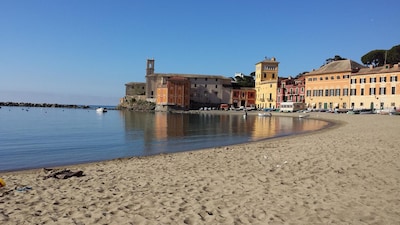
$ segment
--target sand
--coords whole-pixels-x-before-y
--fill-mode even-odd
[[[337,125],[321,131],[295,136],[231,146],[219,147],[197,151],[148,157],[124,159],[64,167],[74,171],[83,171],[85,176],[80,177],[74,176],[67,179],[43,178],[46,174],[42,169],[0,174],[8,185],[0,189],[0,224],[200,224],[386,224],[400,224],[400,116],[380,115],[359,115],[316,113],[310,113],[310,118],[333,120]]]

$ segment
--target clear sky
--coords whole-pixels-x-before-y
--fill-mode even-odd
[[[119,100],[125,93],[125,84],[129,82],[145,82],[146,59],[155,58],[155,71],[161,73],[183,73],[232,76],[238,71],[248,75],[255,70],[255,64],[267,57],[275,57],[280,62],[279,76],[283,77],[294,76],[302,72],[318,68],[329,58],[338,55],[361,63],[361,57],[373,49],[389,49],[393,46],[400,44],[399,13],[399,5],[397,0],[350,0],[322,1],[307,0],[299,1],[234,0],[43,0],[0,0],[0,101],[6,101],[72,104],[117,105]]]

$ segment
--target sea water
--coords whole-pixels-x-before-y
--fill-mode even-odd
[[[181,152],[213,147],[230,145],[295,134],[321,129],[329,124],[324,121],[286,117],[260,117],[256,114],[249,114],[246,118],[241,115],[228,113],[216,115],[207,113],[191,114],[184,113],[138,112],[113,110],[103,113],[99,113],[92,109],[3,107],[1,107],[0,112],[0,171],[7,171],[57,166],[113,159],[123,157],[146,156],[163,153]]]

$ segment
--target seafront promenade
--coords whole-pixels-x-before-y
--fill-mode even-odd
[[[6,181],[7,186],[0,188],[0,224],[22,224],[28,221],[32,224],[292,224],[397,224],[400,218],[398,190],[400,186],[400,162],[398,130],[400,122],[400,116],[380,115],[376,114],[362,115],[323,113],[310,113],[309,119],[321,119],[331,121],[335,124],[324,130],[305,134],[231,146],[219,147],[197,151],[116,160],[66,167],[72,171],[82,171],[85,176],[76,176],[66,179],[49,178],[43,180],[47,173],[43,170],[35,170],[6,173],[0,173],[0,177]],[[288,116],[298,116],[298,114],[284,114]]]

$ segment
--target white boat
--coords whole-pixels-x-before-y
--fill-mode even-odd
[[[309,114],[301,114],[300,113],[299,118],[306,118],[310,116]]]
[[[101,113],[107,112],[107,109],[105,108],[99,107],[101,108],[97,108],[96,111],[96,112]]]
[[[258,113],[258,116],[261,117],[270,117],[273,115],[270,113]]]

